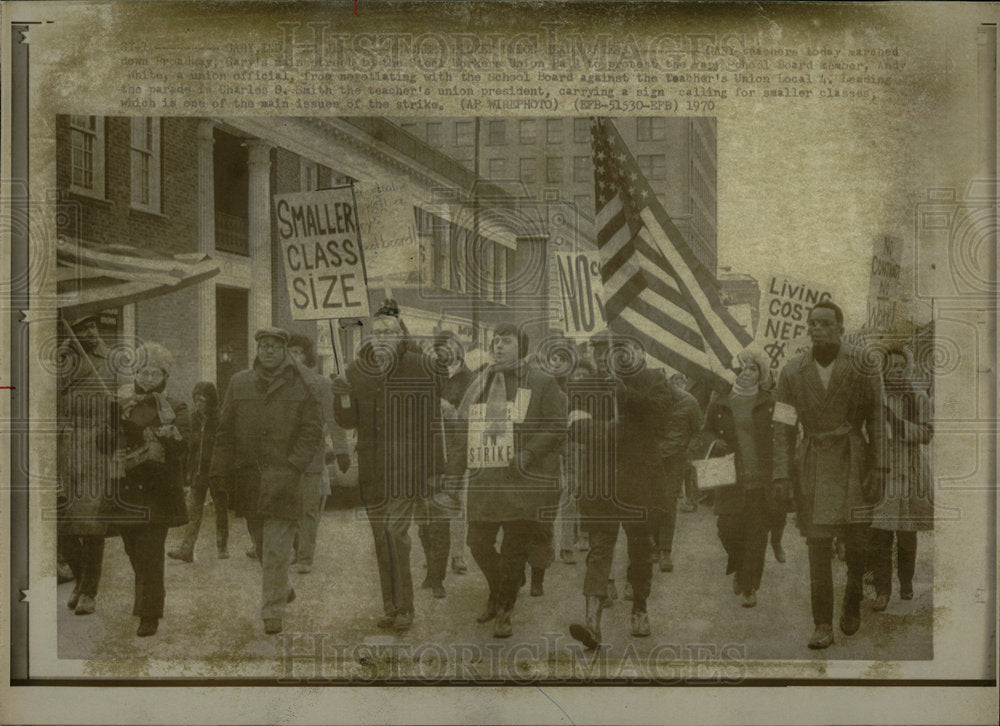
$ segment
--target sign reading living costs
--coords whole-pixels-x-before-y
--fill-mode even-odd
[[[351,188],[347,186],[327,190],[274,196],[275,211],[292,318],[296,320],[306,320],[370,316],[367,286],[357,210]]]
[[[768,280],[767,286],[761,293],[761,323],[757,332],[757,341],[769,357],[771,369],[775,372],[803,346],[808,345],[807,332],[807,320],[810,311],[817,302],[831,298],[831,291],[824,284],[789,278],[782,275],[772,275]]]

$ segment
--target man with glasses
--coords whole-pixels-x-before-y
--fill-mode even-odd
[[[288,578],[294,539],[302,506],[302,475],[323,448],[323,420],[320,407],[300,369],[286,352],[289,334],[281,328],[267,328],[256,331],[257,353],[252,368],[233,375],[223,402],[211,467],[212,478],[231,479],[234,507],[238,515],[244,516],[262,569],[262,615],[266,634],[282,632],[285,605],[296,597]],[[217,488],[225,485],[217,481]]]
[[[777,499],[787,495],[794,483],[798,527],[808,543],[812,608],[815,631],[808,644],[813,649],[827,648],[834,642],[833,621],[832,541],[835,536],[846,541],[847,579],[840,620],[841,631],[849,637],[859,629],[867,530],[873,504],[881,497],[881,486],[884,481],[882,387],[880,372],[866,362],[857,350],[842,343],[843,313],[832,301],[820,301],[810,311],[807,323],[812,349],[791,359],[780,373],[774,415],[774,478]]]

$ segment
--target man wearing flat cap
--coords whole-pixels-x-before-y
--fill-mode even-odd
[[[302,508],[302,475],[323,447],[323,420],[320,405],[313,395],[305,374],[286,351],[289,335],[281,328],[264,328],[254,333],[257,346],[256,357],[250,369],[235,374],[231,380],[222,405],[210,472],[212,477],[231,481],[232,500],[237,514],[246,517],[247,526],[262,567],[262,615],[266,634],[280,633],[282,629],[285,605],[296,597],[288,578],[294,538]]]

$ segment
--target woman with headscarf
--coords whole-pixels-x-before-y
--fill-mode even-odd
[[[876,594],[873,610],[884,611],[892,595],[892,552],[894,538],[897,545],[897,569],[901,600],[912,600],[918,531],[933,530],[933,490],[928,457],[925,448],[931,441],[933,435],[930,400],[926,393],[914,387],[912,361],[908,350],[900,348],[890,351],[886,357],[884,370],[886,438],[884,449],[888,470],[883,495],[873,514],[869,536],[869,562],[873,571]]]
[[[166,553],[170,558],[192,563],[195,544],[200,530],[207,494],[211,492],[215,513],[217,558],[228,559],[228,513],[229,501],[228,492],[209,476],[210,467],[219,414],[219,398],[215,384],[203,380],[194,386],[192,397],[195,409],[191,419],[191,439],[189,449],[187,473],[190,490],[189,521],[182,544]]]
[[[113,461],[117,480],[114,516],[135,576],[133,615],[141,619],[136,635],[141,637],[155,634],[164,611],[164,551],[168,528],[186,524],[187,518],[183,491],[189,422],[188,410],[184,403],[164,394],[172,365],[172,355],[158,343],[146,342],[137,351],[138,368],[132,386],[120,390],[118,403],[120,414],[118,448]]]
[[[715,447],[715,453],[735,453],[736,484],[716,491],[715,500],[718,535],[728,555],[726,574],[734,574],[733,591],[742,597],[743,607],[754,607],[763,571],[768,535],[768,521],[771,512],[782,505],[776,501],[772,482],[773,444],[772,422],[775,400],[771,391],[772,379],[767,359],[758,350],[746,349],[737,356],[734,367],[737,377],[730,391],[719,396],[709,407],[704,427],[722,442]]]

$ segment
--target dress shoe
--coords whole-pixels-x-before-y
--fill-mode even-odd
[[[856,633],[860,627],[860,614],[848,611],[846,611],[841,614],[840,622],[839,620],[841,631],[846,635],[850,636]]]
[[[741,603],[742,607],[747,608],[751,608],[756,606],[757,602],[756,596],[754,590],[743,594],[743,599]]]
[[[466,574],[468,569],[463,557],[452,557],[452,571],[456,574]]]
[[[482,624],[494,619],[497,614],[497,603],[491,596],[487,602],[485,609],[476,619],[477,622]]]
[[[268,618],[264,620],[264,632],[267,634],[277,634],[282,632],[283,628],[283,624],[281,618]]]
[[[661,572],[672,572],[674,568],[673,565],[670,552],[664,551],[661,555],[659,562],[659,568]]]
[[[886,610],[890,599],[890,595],[883,593],[877,595],[872,605],[872,610],[878,612]]]
[[[633,589],[631,583],[626,583],[623,592],[623,599],[627,601],[633,601]]]
[[[378,620],[376,624],[378,628],[383,629],[390,629],[393,627],[395,620],[395,616],[391,614],[388,614],[383,616]]]
[[[632,612],[631,619],[631,635],[635,637],[647,637],[651,634],[648,615],[645,611]]]
[[[807,644],[810,649],[825,649],[834,643],[834,635],[832,626],[828,624],[816,625],[815,631]]]
[[[506,638],[512,636],[511,614],[512,610],[506,609],[498,608],[494,625],[493,637],[498,638]]]
[[[560,550],[560,557],[561,561],[567,564],[576,564],[575,556],[573,550],[570,548],[565,548]]]
[[[94,598],[86,594],[82,594],[79,599],[74,609],[75,615],[85,615],[95,613],[96,605]]]
[[[72,610],[76,608],[81,595],[79,588],[77,585],[74,589],[69,600],[67,602],[67,607]]]
[[[64,562],[57,562],[57,584],[61,584],[75,580],[72,570],[68,564]]]
[[[401,612],[396,614],[393,624],[393,629],[399,632],[404,632],[410,629],[413,623],[414,616],[412,612]]]
[[[914,595],[912,584],[908,584],[904,585],[900,584],[900,599],[905,600],[912,600]]]
[[[570,633],[573,638],[580,642],[588,649],[595,649],[601,644],[601,631],[600,626],[601,616],[604,606],[603,598],[588,595],[585,599],[586,615],[585,624],[575,623],[570,625]]]
[[[139,637],[146,637],[154,635],[157,632],[159,619],[152,617],[140,617],[140,623],[135,634]]]
[[[286,599],[286,603],[293,603],[296,598],[296,593],[294,588],[290,588]]]
[[[442,583],[438,583],[432,587],[433,597],[437,599],[442,599],[446,598],[446,591]]]
[[[173,559],[188,563],[193,562],[193,552],[183,549],[175,549],[167,552],[167,556]]]
[[[780,543],[772,543],[772,548],[774,555],[776,561],[780,563],[785,563],[787,558],[784,549]]]
[[[297,573],[302,574],[307,574],[312,571],[312,567],[311,563],[301,562],[301,561],[297,564],[296,569]]]

